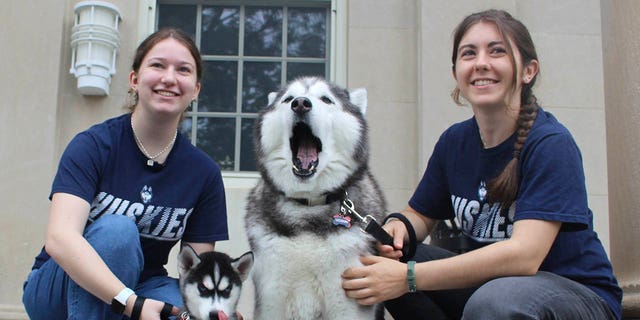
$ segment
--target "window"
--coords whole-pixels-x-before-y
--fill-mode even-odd
[[[199,47],[204,62],[202,86],[198,101],[189,109],[180,130],[197,146],[207,153],[227,172],[244,172],[256,170],[253,148],[253,127],[258,114],[266,105],[269,92],[275,91],[288,81],[302,75],[317,75],[330,78],[331,34],[331,1],[222,1],[185,4],[186,1],[159,1],[156,12],[156,28],[171,26],[181,28],[191,35]]]

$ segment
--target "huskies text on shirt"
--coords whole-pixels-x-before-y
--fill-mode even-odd
[[[151,276],[166,275],[165,265],[171,248],[180,240],[204,243],[228,239],[227,220],[224,188],[219,167],[203,152],[195,147],[180,133],[164,164],[151,167],[146,164],[147,159],[137,147],[130,124],[131,114],[125,114],[94,126],[79,134],[70,142],[62,156],[53,184],[50,197],[58,192],[76,195],[91,204],[88,224],[106,215],[124,215],[136,222],[139,232],[145,263],[141,281]],[[39,268],[49,257],[43,249],[35,261],[34,268]]]

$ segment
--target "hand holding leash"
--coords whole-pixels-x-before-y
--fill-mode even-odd
[[[409,220],[405,216],[400,213],[392,213],[387,216],[383,221],[383,225],[387,223],[392,218],[400,220],[404,224],[408,234],[409,241],[403,245],[402,250],[402,256],[399,260],[406,263],[408,261],[414,256],[417,246],[417,238],[415,230]],[[393,244],[393,238],[391,238],[390,246],[395,248]]]
[[[345,191],[345,197],[341,204],[340,210],[341,212],[341,218],[354,216],[365,228],[360,229],[370,234],[381,243],[393,247],[393,237],[390,235],[379,225],[374,217],[370,215],[363,215],[357,212],[353,203],[348,197],[348,195]],[[402,248],[403,255],[400,259],[401,262],[407,262],[415,253],[417,243],[415,231],[408,219],[399,213],[393,213],[386,217],[384,222],[391,218],[395,218],[400,220],[404,223],[409,235],[409,243]],[[336,218],[334,215],[334,222]]]

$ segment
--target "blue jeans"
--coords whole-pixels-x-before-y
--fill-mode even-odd
[[[144,266],[144,260],[136,224],[126,216],[112,215],[106,215],[97,220],[85,229],[84,236],[115,275],[128,287],[133,289],[139,295],[161,301],[167,302],[179,307],[183,305],[177,279],[164,276],[148,278],[143,282],[137,282]],[[111,311],[109,305],[103,302],[76,284],[53,259],[49,259],[38,269],[31,271],[24,285],[23,303],[31,320],[50,319],[123,319],[123,315],[117,315]]]
[[[416,319],[454,319],[477,320],[514,319],[537,319],[541,320],[564,319],[590,319],[597,320],[616,319],[605,301],[589,288],[579,283],[549,272],[538,272],[535,276],[507,277],[494,279],[477,288],[453,290],[425,291],[405,295],[393,300],[385,302],[385,306],[395,320]],[[413,259],[419,262],[428,261],[453,256],[454,253],[430,245],[420,245]]]

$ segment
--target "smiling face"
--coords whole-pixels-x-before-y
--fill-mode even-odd
[[[129,78],[131,87],[138,91],[138,104],[148,112],[154,111],[163,114],[178,115],[182,114],[191,101],[197,98],[200,88],[200,83],[197,79],[197,68],[195,60],[190,51],[180,42],[173,38],[166,38],[153,46],[143,58],[137,71],[131,71]]]
[[[522,84],[530,82],[537,71],[537,61],[532,61],[523,68],[519,51],[511,39],[504,39],[494,23],[481,21],[471,26],[461,38],[456,55],[455,66],[453,74],[461,94],[474,108],[502,108],[508,106],[516,106],[519,110],[520,102],[520,93]],[[506,41],[510,41],[508,45]]]

